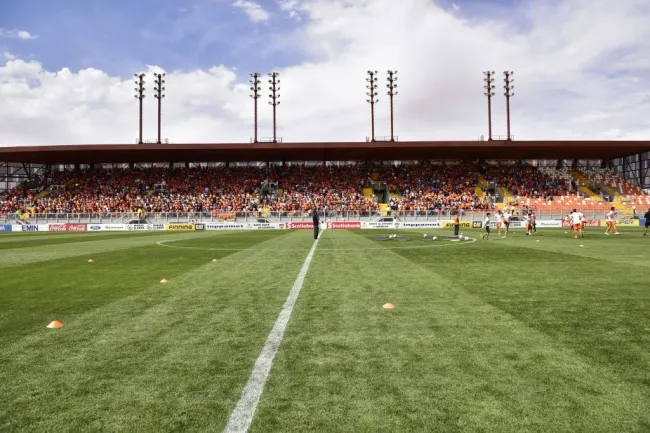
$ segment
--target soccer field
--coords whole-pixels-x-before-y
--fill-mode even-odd
[[[300,268],[308,270],[278,349],[249,429],[256,432],[398,432],[409,431],[462,432],[650,432],[650,282],[649,238],[636,228],[624,228],[620,236],[604,236],[604,229],[588,229],[585,238],[576,240],[563,230],[547,229],[527,238],[520,230],[508,237],[481,241],[482,230],[464,231],[477,240],[423,242],[423,231],[399,231],[412,240],[376,241],[376,236],[393,232],[324,230],[311,260],[306,260],[314,242],[310,231],[185,232],[49,234],[2,234],[0,244],[0,432],[132,431],[136,432],[223,431],[293,287],[300,286]],[[63,329],[45,328],[53,319],[64,323]],[[394,311],[381,308],[387,301],[395,305]],[[448,231],[434,230],[439,238]]]

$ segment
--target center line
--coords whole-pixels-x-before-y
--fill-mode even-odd
[[[242,392],[241,398],[232,412],[223,433],[247,432],[252,422],[254,415],[272,366],[273,361],[283,338],[284,333],[301,289],[318,243],[316,239],[302,266],[290,292],[276,321],[273,328],[269,334],[260,354],[256,361],[248,381]]]

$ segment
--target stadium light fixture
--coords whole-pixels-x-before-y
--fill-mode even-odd
[[[164,95],[165,87],[162,85],[166,82],[163,78],[166,74],[164,73],[160,74],[154,74],[155,78],[156,76],[155,82],[156,86],[153,90],[156,92],[155,97],[158,101],[158,134],[157,143],[160,144],[162,143],[161,136],[161,107],[162,99],[165,98],[165,93]]]
[[[495,87],[494,83],[495,79],[494,80],[495,71],[484,71],[485,78],[484,79],[485,85],[483,86],[485,90],[484,95],[487,96],[488,108],[488,140],[491,141],[492,139],[492,121],[491,98],[495,95],[494,91]]]
[[[504,71],[504,85],[506,101],[507,135],[507,139],[508,141],[512,140],[511,135],[511,129],[510,106],[510,98],[515,95],[513,91],[514,87],[513,83],[515,78],[512,78],[514,72],[510,71]]]
[[[134,97],[139,100],[139,129],[138,144],[143,144],[143,100],[145,97],[145,82],[144,78],[145,76],[144,72],[139,74],[134,74],[135,78],[136,78],[135,83],[137,87],[134,89],[136,93]]]
[[[278,92],[280,89],[279,85],[280,81],[278,78],[280,73],[274,72],[268,74],[271,78],[268,82],[272,85],[268,88],[271,91],[269,104],[273,106],[273,142],[277,144],[277,130],[276,111],[277,107],[280,103],[279,99],[280,95]]]
[[[390,125],[391,141],[395,141],[394,130],[394,105],[393,100],[394,96],[398,94],[396,80],[397,82],[397,70],[392,71],[388,69],[387,73],[388,75],[387,79],[388,83],[387,85],[388,91],[387,93],[389,97],[390,103]]]
[[[379,72],[367,70],[368,79],[366,78],[367,83],[366,87],[369,91],[365,94],[370,98],[366,100],[370,105],[371,109],[371,142],[377,141],[375,139],[374,104],[378,103],[377,92],[378,85],[376,84],[378,80],[377,76]]]
[[[249,96],[254,100],[254,135],[253,142],[256,143],[258,142],[258,100],[260,97],[261,86],[260,88],[261,80],[260,81],[261,74],[256,72],[250,74],[251,78],[249,82],[251,86],[250,89],[253,93]]]

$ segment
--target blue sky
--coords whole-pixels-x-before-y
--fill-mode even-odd
[[[55,1],[31,0],[3,0],[0,28],[26,30],[39,37],[33,40],[0,39],[0,51],[7,51],[21,58],[39,60],[47,70],[58,70],[64,66],[75,70],[88,67],[100,68],[112,75],[127,76],[148,64],[160,66],[167,70],[204,68],[220,64],[238,68],[243,72],[255,69],[266,70],[300,61],[297,54],[280,50],[268,51],[270,40],[294,29],[298,23],[279,11],[276,3],[270,0],[257,1],[273,15],[271,21],[252,23],[242,9],[233,7],[230,0],[77,0]]]

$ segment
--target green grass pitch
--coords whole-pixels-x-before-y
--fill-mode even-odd
[[[604,229],[589,229],[585,238],[576,240],[562,230],[547,229],[527,238],[520,229],[506,239],[480,240],[481,230],[465,230],[476,242],[421,241],[424,231],[398,232],[412,237],[411,242],[373,240],[383,231],[323,231],[250,428],[255,432],[633,432],[650,431],[650,239],[634,228],[624,228],[620,236],[603,236]],[[9,233],[0,235],[0,432],[76,432],[80,431],[187,432],[222,431],[243,390],[256,360],[313,243],[310,231],[250,231],[234,232],[74,233]],[[54,319],[65,324],[60,330],[45,328]],[[383,310],[385,302],[395,303],[395,310]]]

